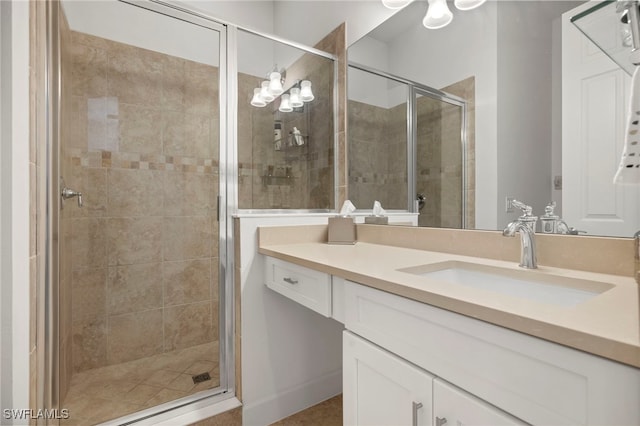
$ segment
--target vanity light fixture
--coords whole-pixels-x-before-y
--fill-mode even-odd
[[[279,110],[281,112],[291,112],[294,110],[293,109],[290,103],[290,95],[288,94],[284,94],[281,96]]]
[[[275,71],[270,73],[269,78],[268,89],[270,93],[274,96],[278,96],[283,93],[284,89],[283,88],[282,76],[280,72]]]
[[[447,4],[447,0],[428,0],[427,12],[422,22],[425,27],[429,29],[438,29],[446,26],[453,20],[453,15]],[[486,0],[454,0],[454,4],[456,8],[462,11],[466,11],[474,9],[480,6],[486,2]],[[414,0],[382,0],[383,5],[390,9],[399,9],[404,7],[411,3]]]
[[[270,88],[275,87],[281,98],[280,105],[278,109],[281,112],[288,112],[304,107],[304,103],[309,102],[315,99],[312,90],[312,83],[308,80],[296,80],[294,84],[285,92],[282,86],[284,79],[282,76],[285,71],[279,72],[274,71],[269,74],[270,80],[262,81],[260,87],[254,89],[253,96],[250,102],[251,105],[257,107],[263,107],[273,101],[278,95],[275,95]],[[278,80],[279,86],[273,82],[274,78]],[[278,73],[278,77],[273,75]]]
[[[255,87],[253,96],[251,100],[251,105],[257,107],[262,107],[266,106],[266,102],[264,98],[261,95],[261,88],[256,88]]]
[[[456,8],[462,11],[465,11],[474,9],[480,6],[486,2],[486,0],[454,0],[454,4]]]
[[[268,87],[269,85],[269,81],[264,81],[261,83],[260,94],[261,98],[263,99],[265,103],[268,103],[274,100],[275,96],[270,92]]]
[[[382,0],[383,5],[388,8],[391,9],[400,9],[404,7],[413,1],[414,0]]]
[[[426,28],[433,29],[437,29],[442,28],[449,24],[452,20],[453,16],[447,5],[446,0],[428,0],[428,5],[427,12],[423,20],[423,24]]]
[[[313,100],[314,100],[314,95],[313,95],[311,87],[312,85],[311,81],[307,80],[303,80],[300,84],[300,90],[301,100],[305,102],[309,102]]]
[[[290,97],[289,99],[291,107],[295,108],[299,108],[303,106],[305,104],[304,103],[301,98],[301,91],[299,87],[292,87],[290,90]]]

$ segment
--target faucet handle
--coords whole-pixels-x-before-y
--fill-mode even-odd
[[[532,216],[532,207],[522,202],[515,199],[511,200],[511,204],[515,207],[520,208],[523,212],[525,217],[526,216]]]

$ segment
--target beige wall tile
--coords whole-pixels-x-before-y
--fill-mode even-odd
[[[90,269],[82,269],[73,271],[71,301],[72,299],[72,317],[74,322],[84,322],[91,320],[105,318],[106,314],[106,292],[107,268],[92,268]]]
[[[163,171],[141,170],[111,169],[108,172],[108,202],[107,211],[109,216],[116,217],[149,216],[158,216],[163,215]]]
[[[142,218],[112,218],[107,220],[107,241],[108,265],[121,265],[161,261],[162,253],[163,219],[156,217],[144,217]]]
[[[85,268],[93,268],[106,266],[106,249],[107,245],[106,220],[98,218],[75,218],[72,223],[72,256],[74,269]]]
[[[103,97],[107,95],[107,54],[105,50],[94,46],[76,43],[72,43],[69,47],[72,59],[71,70],[72,92],[74,96]]]
[[[162,118],[161,111],[155,106],[151,107],[145,106],[124,104],[120,102],[118,111],[119,133],[119,150],[123,152],[131,152],[151,154],[162,154],[162,128],[159,124]]]
[[[192,173],[166,171],[164,175],[164,215],[169,216],[177,216],[181,215],[196,216],[206,216],[215,214],[217,206],[218,180],[217,176]]]
[[[146,311],[114,316],[109,317],[107,357],[110,364],[133,360],[157,354],[163,352],[163,337],[162,328],[157,326],[163,321],[163,309],[155,309]]]
[[[163,224],[164,235],[163,242],[164,260],[182,260],[200,258],[211,258],[213,246],[211,218],[207,217],[164,217]]]
[[[160,104],[161,98],[162,76],[161,55],[157,53],[114,42],[109,48],[107,77],[108,81],[108,96],[116,97],[122,103],[154,106]]]
[[[128,313],[163,307],[162,296],[163,292],[162,285],[162,263],[147,263],[142,264],[113,267],[108,268],[107,303],[108,315],[114,315]],[[160,323],[155,325],[160,328]]]
[[[73,337],[72,354],[74,371],[78,372],[103,366],[107,364],[107,347],[106,320],[102,318],[86,322],[82,321],[73,322]]]
[[[211,302],[196,303],[165,308],[164,328],[165,340],[165,350],[172,350],[184,348],[205,343],[213,339],[213,331],[211,321]]]
[[[169,56],[162,56],[161,62],[162,64],[162,105],[163,109],[177,111],[182,111],[185,106],[185,60],[180,58]]]
[[[162,266],[162,280],[164,287],[164,306],[178,305],[203,301],[211,299],[212,262],[208,259],[171,262],[164,262]]]

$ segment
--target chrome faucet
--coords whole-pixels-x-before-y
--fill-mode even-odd
[[[512,205],[521,208],[524,214],[514,221],[508,224],[503,231],[503,236],[514,237],[516,232],[520,232],[521,242],[521,258],[519,266],[528,269],[537,269],[537,260],[535,238],[535,228],[537,217],[531,214],[532,208],[516,200],[512,200]]]

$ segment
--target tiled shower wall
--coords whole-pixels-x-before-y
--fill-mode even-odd
[[[65,160],[71,164],[64,177],[68,186],[84,194],[84,208],[79,208],[74,200],[67,200],[63,208],[71,223],[71,266],[71,330],[73,371],[82,371],[218,340],[218,223],[216,217],[218,181],[218,70],[214,67],[72,31],[70,78],[72,82],[71,132],[62,143]]]
[[[406,103],[388,109],[352,100],[348,100],[349,141],[349,197],[358,209],[371,209],[375,200],[380,201],[384,209],[407,209],[407,176],[406,153],[407,146],[406,125]]]
[[[262,108],[253,107],[249,104],[254,90],[264,78],[243,74],[238,74],[238,112],[239,208],[245,209],[333,209],[334,168],[333,87],[333,61],[307,53],[286,69],[285,90],[299,80],[309,80],[313,83],[314,100],[305,104],[302,111],[283,113],[278,111],[279,99]],[[305,143],[301,146],[289,146],[289,134],[295,126],[302,133]],[[282,122],[282,137],[280,150],[276,150],[274,136],[274,125],[276,121]]]

